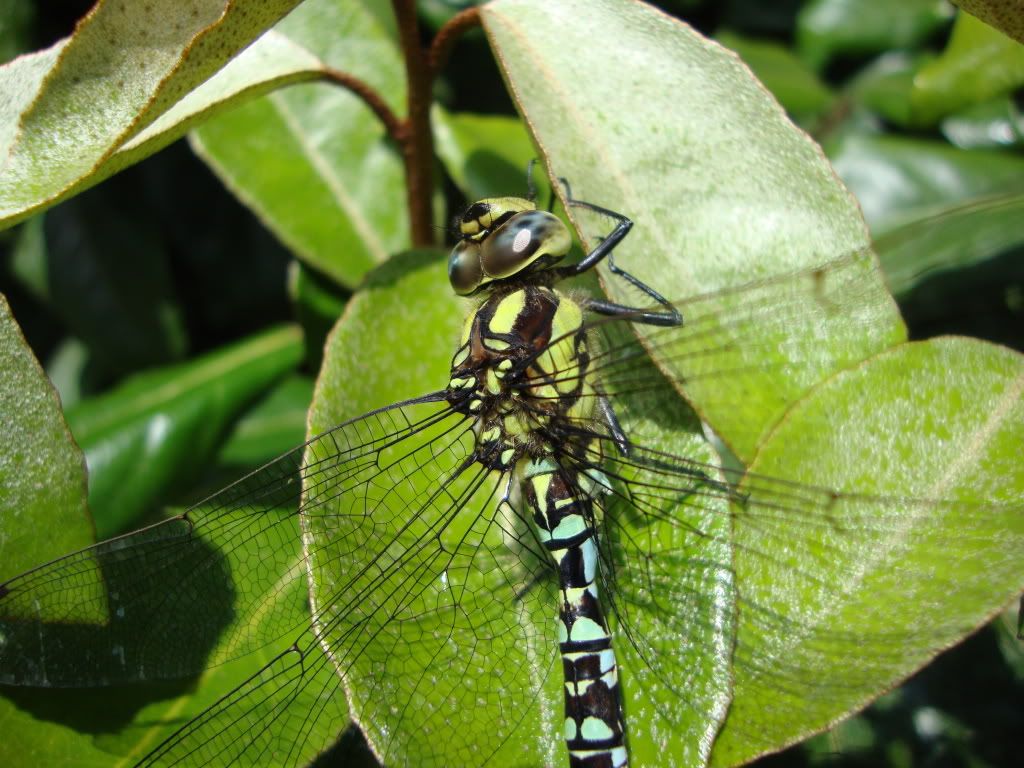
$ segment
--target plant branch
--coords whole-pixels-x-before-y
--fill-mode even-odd
[[[326,79],[345,88],[361,98],[374,113],[384,126],[387,133],[392,140],[400,143],[403,130],[403,123],[382,98],[378,91],[364,81],[348,73],[328,67],[323,70]]]
[[[410,220],[411,239],[414,247],[433,245],[432,206],[434,152],[429,117],[432,95],[432,74],[426,54],[421,44],[414,0],[392,0],[407,76],[407,114],[399,138],[405,167],[407,198]]]
[[[466,31],[479,26],[481,22],[478,7],[471,7],[460,12],[447,21],[440,29],[432,42],[428,58],[432,78],[436,77],[445,64],[455,43]]]
[[[433,246],[432,205],[434,154],[431,128],[429,123],[433,80],[445,63],[456,41],[468,30],[481,24],[477,8],[471,8],[455,15],[439,30],[428,53],[421,44],[414,0],[392,0],[406,70],[407,86],[407,116],[403,120],[395,114],[377,91],[364,81],[347,73],[330,68],[324,69],[324,77],[358,95],[381,121],[388,135],[400,148],[404,165],[411,240],[414,247]]]

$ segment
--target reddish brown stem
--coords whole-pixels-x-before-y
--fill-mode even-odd
[[[362,80],[342,71],[329,68],[324,68],[324,74],[327,79],[336,84],[340,85],[360,97],[374,113],[382,123],[390,138],[399,143],[404,128],[403,123],[384,101],[374,88]]]
[[[414,0],[391,0],[395,15],[406,67],[407,83],[407,116],[401,131],[399,140],[404,162],[412,244],[416,247],[434,245],[431,209],[433,186],[432,174],[434,159],[432,136],[429,119],[432,93],[432,75],[426,54],[421,44]]]
[[[331,69],[325,70],[325,77],[359,96],[382,122],[388,134],[399,146],[403,158],[412,244],[416,247],[433,245],[432,208],[434,151],[429,119],[433,79],[444,64],[455,42],[467,30],[481,24],[477,8],[471,8],[453,16],[439,31],[427,53],[421,45],[414,0],[392,0],[407,76],[407,117],[403,120],[394,113],[376,90],[363,81],[347,73]]]
[[[455,43],[465,32],[480,25],[481,21],[478,8],[472,7],[460,12],[447,21],[440,29],[432,42],[428,58],[432,77],[436,77],[445,64]]]

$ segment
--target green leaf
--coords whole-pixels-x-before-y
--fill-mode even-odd
[[[236,421],[217,456],[217,462],[230,469],[225,481],[237,478],[243,469],[255,468],[303,442],[305,437],[307,415],[313,393],[313,382],[307,377],[293,374],[277,383],[251,408]]]
[[[834,527],[796,533],[789,520],[779,519],[777,529],[761,518],[747,527],[742,513],[738,514],[736,577],[754,611],[741,611],[737,647],[745,662],[736,669],[736,686],[729,718],[715,748],[715,764],[735,765],[827,726],[840,714],[860,709],[878,694],[878,679],[901,680],[1020,593],[1019,551],[1024,525],[1019,505],[1024,487],[1018,452],[1024,438],[1024,358],[1013,351],[973,340],[944,338],[899,347],[830,380],[797,406],[764,445],[751,469],[753,476],[776,476],[818,487],[856,491],[856,497],[837,497],[833,512]],[[793,625],[793,633],[767,632],[760,613]],[[878,529],[873,537],[843,535],[848,525],[869,525]],[[768,539],[779,542],[771,558],[753,557]],[[793,684],[804,677],[816,683],[820,696],[808,694],[816,689]],[[891,457],[884,464],[859,461],[865,455]],[[808,578],[790,579],[794,567]],[[822,429],[822,424],[843,424],[842,429]],[[842,601],[836,601],[836,581],[841,584]],[[875,637],[886,651],[875,651]],[[914,499],[951,500],[918,503]]]
[[[949,115],[941,121],[940,128],[942,133],[951,144],[964,149],[1018,146],[1024,141],[1024,117],[1012,98],[1002,97],[969,107],[962,111]]]
[[[0,421],[4,426],[4,450],[0,455],[0,581],[47,560],[88,545],[93,541],[93,527],[86,501],[85,461],[62,418],[59,399],[22,337],[5,299],[0,295]],[[83,765],[109,765],[104,755],[93,750],[79,733],[65,729],[47,732],[43,740],[31,717],[0,697],[0,730],[6,735],[0,741],[0,760],[10,765],[55,763],[73,758]]]
[[[788,49],[777,43],[756,40],[742,37],[733,33],[725,32],[717,36],[717,41],[738,54],[790,114],[798,121],[805,122],[826,110],[832,101],[832,95],[827,87],[807,65]]]
[[[521,120],[515,117],[448,112],[438,104],[431,113],[437,151],[449,175],[467,200],[473,201],[488,197],[505,195],[524,187],[526,166],[538,155]]]
[[[58,396],[26,344],[4,298],[0,295],[0,413],[4,427],[4,443],[7,447],[0,459],[0,581],[34,564],[86,545],[93,540],[92,522],[86,502],[85,462],[64,421]],[[52,527],[48,536],[39,536],[39,523]]]
[[[348,287],[355,287],[366,270],[409,244],[407,212],[402,186],[403,165],[379,121],[362,100],[335,83],[292,87],[250,102],[206,123],[191,135],[192,146],[230,188],[298,257]],[[376,90],[398,115],[404,104],[404,75],[392,17],[377,3],[334,0],[309,0],[273,30],[306,55],[322,62],[321,66],[355,76]]]
[[[302,341],[296,328],[284,326],[189,362],[136,375],[109,393],[80,403],[66,415],[74,435],[86,453],[90,476],[89,499],[97,520],[98,535],[103,539],[123,530],[167,494],[192,482],[212,459],[229,425],[255,398],[298,363],[302,355]]]
[[[1011,92],[1024,83],[1024,46],[969,15],[960,13],[946,48],[938,59],[921,69],[915,79],[911,96],[915,122],[922,126],[934,125],[943,117],[973,104],[977,104]]]
[[[330,427],[374,409],[443,388],[449,380],[451,357],[470,303],[452,293],[446,270],[446,254],[428,250],[400,254],[367,275],[363,288],[350,301],[328,339],[324,363],[316,384],[308,429],[310,437]],[[361,367],[358,377],[352,375],[352,361],[373,360],[374,364]],[[430,328],[429,334],[418,334],[416,328]],[[414,334],[417,342],[411,346],[408,341]],[[410,325],[409,318],[416,318],[415,326]]]
[[[1024,158],[994,150],[958,150],[940,142],[891,136],[866,136],[849,133],[830,149],[830,156],[837,172],[857,196],[873,234],[878,237],[899,226],[975,199],[1022,189]]]
[[[1018,0],[956,0],[955,4],[965,11],[1020,42],[1024,43],[1024,18],[1022,14],[1024,7]]]
[[[884,0],[815,0],[804,6],[798,17],[797,32],[797,47],[802,57],[816,70],[820,70],[832,59],[838,56],[861,56],[895,48],[913,48],[923,42],[937,29],[950,20],[953,10],[945,3],[932,0],[912,0],[893,4]]]
[[[750,458],[758,441],[787,407],[820,379],[903,338],[900,320],[868,255],[847,263],[838,279],[855,282],[858,308],[871,313],[860,328],[845,327],[838,315],[830,320],[828,351],[783,382],[754,351],[808,336],[822,320],[808,286],[806,314],[793,294],[784,319],[735,328],[716,327],[717,318],[732,302],[747,303],[752,298],[724,295],[689,308],[685,299],[826,264],[832,259],[865,252],[869,240],[856,203],[838,181],[816,145],[790,123],[779,106],[733,55],[669,18],[608,2],[587,5],[588,30],[574,22],[584,8],[562,3],[554,16],[529,2],[499,2],[482,10],[486,30],[497,50],[513,95],[545,156],[551,178],[570,178],[574,197],[629,215],[637,226],[616,253],[617,263],[679,305],[685,321],[710,323],[705,339],[736,347],[733,365],[739,370],[757,370],[739,392],[726,382],[701,380],[702,357],[684,349],[665,349],[657,363],[688,384],[686,396],[739,457]],[[609,219],[577,209],[569,211],[588,245],[610,232]],[[628,305],[638,302],[636,291],[622,289],[623,281],[605,280],[612,299]],[[623,56],[607,57],[595,39],[613,40]],[[853,291],[837,287],[838,301],[850,301]],[[627,84],[621,79],[625,60],[631,75]],[[742,331],[743,345],[730,337]]]
[[[849,97],[897,126],[905,127],[914,123],[910,98],[915,76],[922,66],[934,58],[932,54],[920,54],[910,55],[898,51],[884,54],[873,61],[858,74],[848,88]]]
[[[145,4],[101,2],[77,28],[74,36],[44,51],[17,60],[0,70],[0,92],[4,93],[0,115],[0,145],[8,155],[0,179],[0,220],[6,225],[95,183],[156,149],[141,133],[207,79],[296,4],[297,0],[242,1],[200,0],[186,5],[174,0],[157,0]],[[162,147],[176,136],[165,131],[157,143]],[[133,140],[139,143],[120,154],[113,154]]]
[[[14,766],[45,765],[72,765],[82,768],[109,768],[112,763],[112,755],[90,743],[89,739],[71,727],[40,723],[5,697],[0,696],[0,729],[5,735],[0,747],[0,758],[8,765]]]

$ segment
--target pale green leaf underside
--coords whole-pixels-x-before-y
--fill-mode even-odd
[[[817,146],[789,121],[782,109],[736,57],[683,24],[641,6],[615,3],[559,3],[556,9],[527,0],[508,0],[487,6],[483,19],[515,98],[554,175],[568,177],[575,197],[626,214],[637,226],[616,254],[617,263],[674,302],[814,267],[865,252],[829,290],[842,297],[853,284],[863,316],[863,330],[853,331],[814,312],[814,298],[792,299],[784,328],[772,323],[745,325],[740,330],[709,325],[718,343],[735,345],[731,362],[737,369],[761,369],[744,380],[747,389],[724,391],[719,380],[709,389],[702,384],[700,361],[677,350],[655,357],[678,380],[688,380],[687,398],[741,458],[750,459],[758,441],[792,402],[820,379],[903,338],[903,327],[869,256],[867,231],[854,200],[840,183]],[[803,367],[785,378],[774,377],[763,356],[752,357],[746,350],[780,349],[813,333],[829,339],[815,361],[806,356]],[[612,227],[608,219],[580,210],[571,212],[590,247]],[[703,301],[701,319],[750,305],[750,297]],[[620,281],[605,280],[610,297],[629,306],[645,299]],[[585,26],[572,23],[582,14],[589,20]]]
[[[184,133],[197,116],[257,88],[264,88],[309,74],[310,57],[269,45],[251,56],[245,83],[229,72],[224,86],[206,84],[197,95],[195,90],[297,3],[293,0],[227,2],[223,0],[163,1],[148,3],[100,3],[78,28],[74,36],[48,50],[16,60],[0,70],[0,90],[5,96],[3,144],[7,150],[0,181],[0,221],[7,225],[99,181],[156,150]]]

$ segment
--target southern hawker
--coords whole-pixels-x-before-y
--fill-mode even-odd
[[[564,700],[557,614],[572,607],[524,495],[535,496],[538,475],[583,512],[580,543],[596,533],[598,593],[614,640],[628,748],[634,765],[702,764],[726,715],[717,760],[742,760],[820,729],[914,669],[1018,592],[990,574],[1021,549],[1021,499],[985,483],[993,472],[1014,473],[999,445],[1021,439],[1021,386],[1006,352],[1005,381],[986,401],[964,403],[955,380],[939,409],[950,421],[935,424],[915,399],[915,379],[969,364],[969,350],[954,339],[889,352],[827,380],[770,430],[740,418],[748,400],[796,400],[781,383],[850,363],[822,346],[856,317],[856,334],[883,343],[896,312],[867,252],[851,253],[817,267],[666,306],[655,291],[619,274],[651,308],[638,310],[544,287],[580,269],[551,267],[572,240],[557,219],[516,198],[502,198],[469,207],[455,255],[532,253],[531,268],[491,269],[489,308],[529,297],[550,315],[543,322],[520,310],[486,317],[492,353],[520,333],[533,345],[465,374],[484,341],[470,316],[447,389],[376,410],[329,430],[175,518],[44,565],[0,585],[0,682],[8,685],[63,686],[184,678],[249,653],[270,658],[255,674],[155,747],[140,765],[301,765],[354,719],[384,765],[564,765]],[[676,388],[702,387],[709,414],[726,406],[726,439],[741,458],[721,464]],[[783,354],[760,366],[737,364],[735,354],[754,332]],[[550,337],[544,335],[559,304],[591,310]],[[940,596],[954,593],[978,606],[975,619],[944,613]],[[896,403],[875,419],[877,380],[898,381]],[[587,267],[608,254],[629,228],[620,216],[616,232],[583,261]],[[614,734],[603,733],[593,765],[622,754]],[[969,445],[943,439],[960,419],[975,425]],[[455,270],[456,289],[470,294],[484,279]],[[292,610],[307,592],[313,629]],[[609,212],[583,203],[578,212],[607,222]],[[438,270],[417,267],[400,279],[415,281]],[[521,485],[515,478],[533,463],[534,479]],[[628,326],[648,327],[642,347]],[[897,460],[905,454],[920,455],[925,440],[927,461]],[[753,446],[760,446],[752,472],[745,472]],[[333,416],[314,411],[310,427]]]

